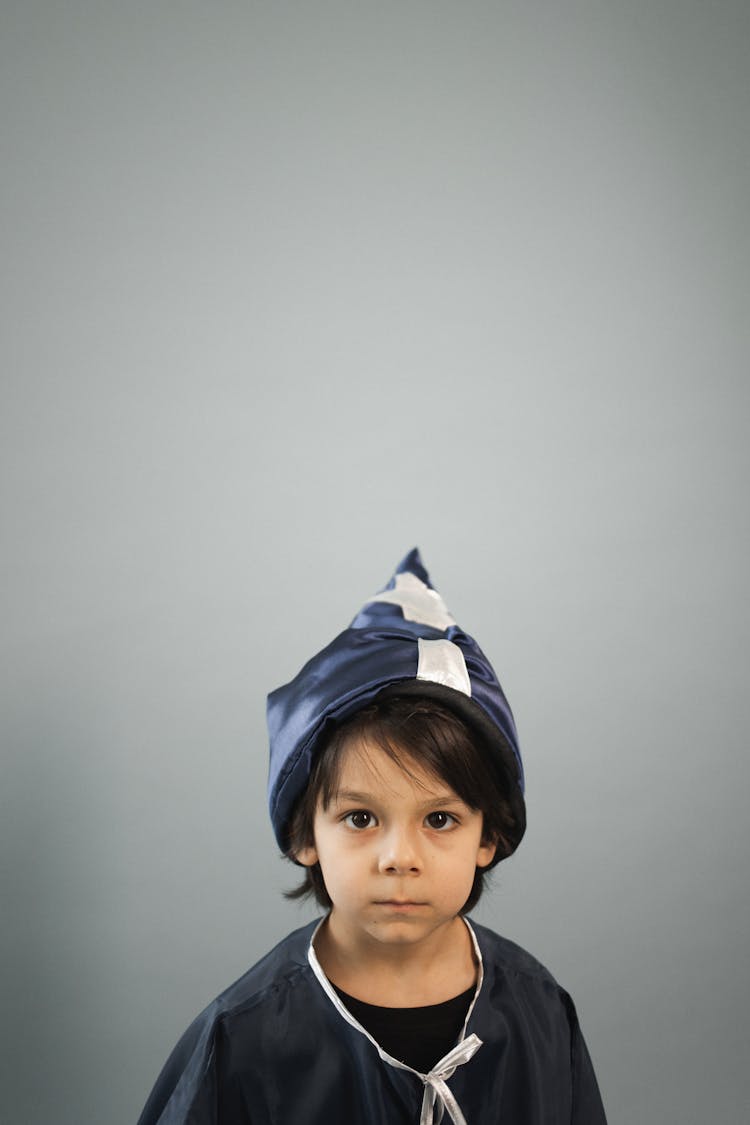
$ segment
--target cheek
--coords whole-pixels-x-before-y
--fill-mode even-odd
[[[332,843],[322,838],[318,842],[317,855],[324,876],[330,883],[342,885],[353,883],[365,873],[367,866],[362,849],[350,848],[343,848],[337,843]]]
[[[368,884],[365,872],[360,864],[354,864],[338,856],[333,862],[330,857],[320,856],[320,865],[324,883],[329,896],[332,902],[340,907],[345,907],[347,903],[353,904],[365,897]]]
[[[456,894],[463,894],[464,900],[468,897],[474,881],[477,867],[476,858],[476,848],[468,847],[457,854],[436,856],[435,869],[438,874],[438,886],[443,885],[446,896],[451,897]]]

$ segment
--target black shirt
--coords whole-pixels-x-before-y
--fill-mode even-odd
[[[335,990],[348,1010],[390,1056],[425,1075],[456,1043],[475,992],[475,985],[460,995],[441,1003],[417,1007],[395,1008],[373,1005],[353,998],[334,985]]]

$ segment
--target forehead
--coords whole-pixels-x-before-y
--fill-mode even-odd
[[[331,778],[330,795],[333,800],[340,791],[347,790],[370,793],[384,797],[417,793],[422,797],[427,794],[455,795],[450,785],[434,771],[427,769],[413,755],[406,752],[397,745],[390,745],[387,749],[365,736],[348,738],[342,745],[336,762],[335,775]]]

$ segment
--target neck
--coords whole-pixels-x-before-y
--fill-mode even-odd
[[[315,951],[324,972],[330,981],[345,992],[362,1001],[386,1007],[415,1007],[442,1002],[461,994],[477,981],[477,968],[472,939],[463,918],[456,917],[425,940],[415,944],[385,945],[377,941],[351,941],[333,911],[321,928],[315,940]]]

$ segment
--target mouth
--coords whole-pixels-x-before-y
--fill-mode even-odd
[[[390,900],[377,900],[376,905],[390,910],[399,911],[406,911],[415,910],[426,906],[427,904],[423,902],[418,902],[410,900],[402,900],[392,899]]]

